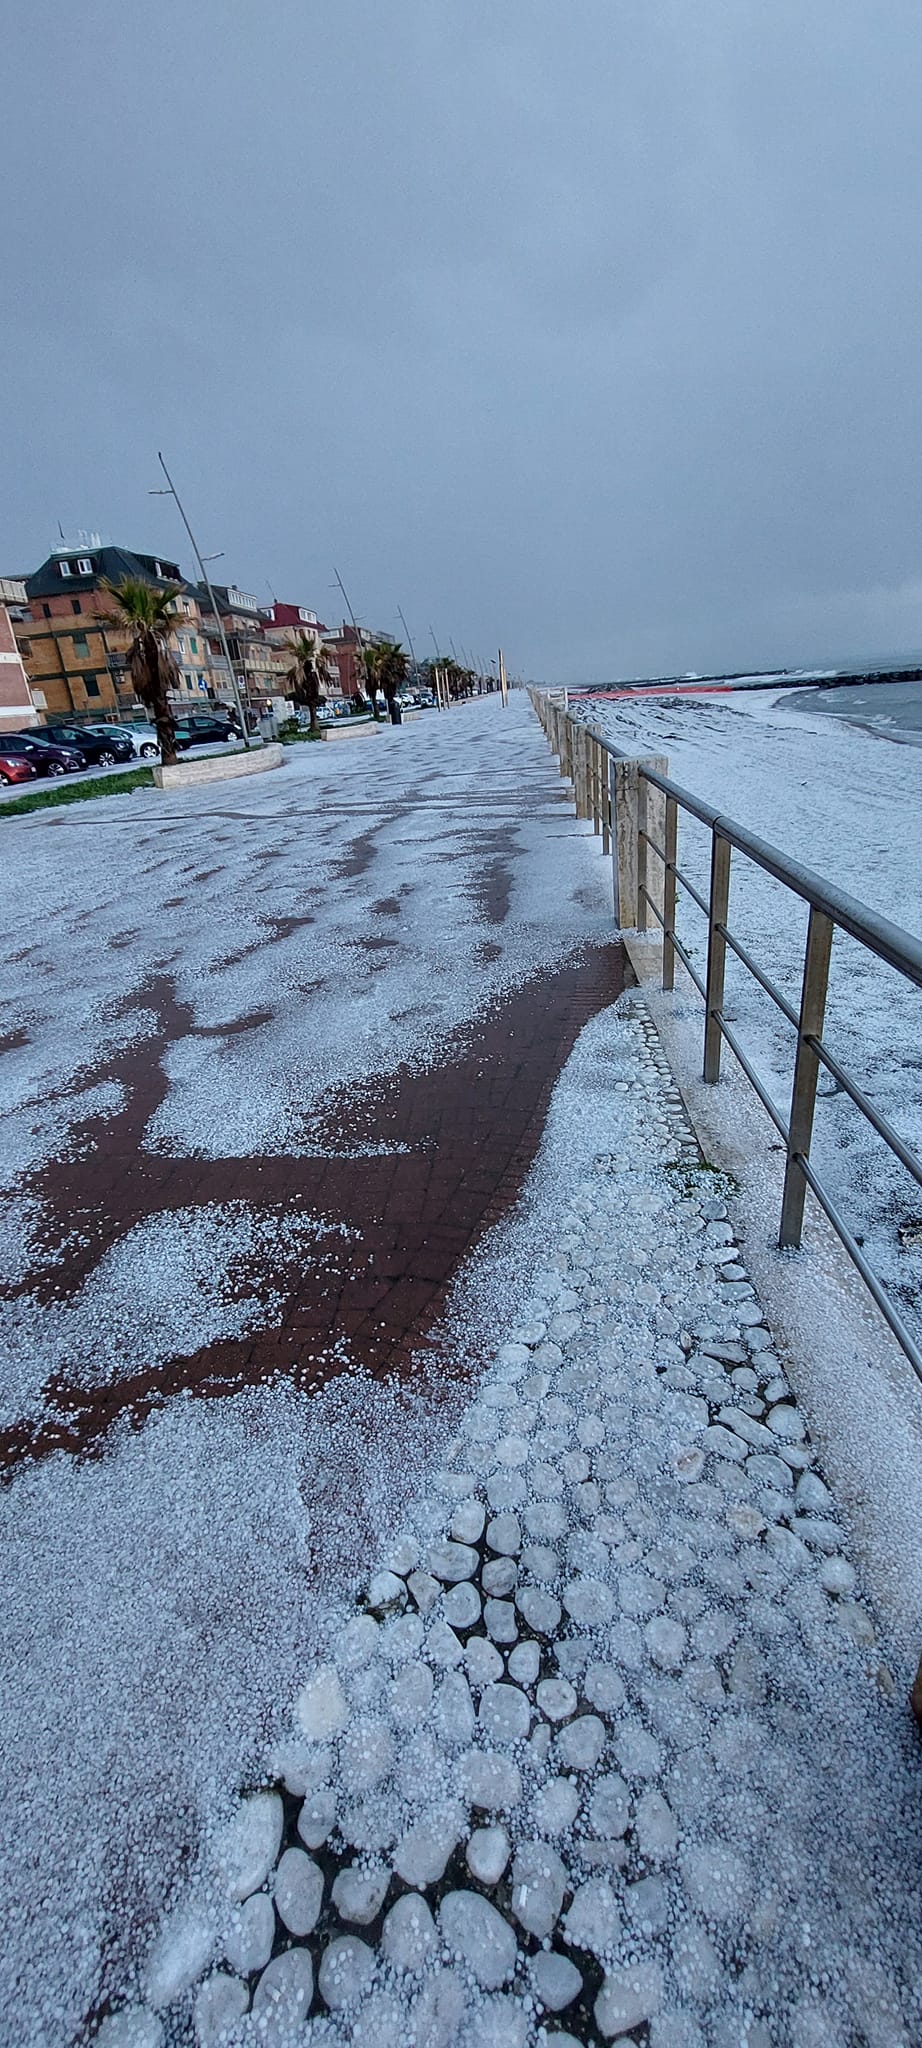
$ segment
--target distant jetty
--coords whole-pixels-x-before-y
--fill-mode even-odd
[[[877,684],[922,681],[922,664],[894,661],[865,665],[857,664],[832,668],[808,668],[729,672],[713,674],[633,678],[592,685],[576,685],[568,688],[568,698],[654,694],[682,694],[700,692],[814,687],[831,689],[847,685]]]

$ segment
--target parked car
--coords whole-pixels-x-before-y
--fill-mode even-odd
[[[85,755],[72,746],[65,747],[31,734],[14,733],[3,735],[3,752],[24,756],[34,764],[37,774],[55,776],[84,769],[87,765]]]
[[[63,747],[74,747],[83,754],[90,765],[109,766],[131,760],[134,751],[130,740],[121,735],[101,734],[91,729],[56,723],[43,726],[41,736]]]
[[[155,758],[159,753],[159,746],[155,726],[147,723],[136,723],[120,725],[95,722],[88,730],[95,734],[127,740],[131,747],[133,756],[146,759]]]
[[[9,754],[0,751],[0,783],[7,784],[24,782],[34,778],[38,772],[34,765],[25,755]]]
[[[186,750],[195,745],[221,743],[240,738],[238,725],[228,718],[215,715],[210,716],[202,714],[185,716],[175,719],[175,726],[177,750]]]

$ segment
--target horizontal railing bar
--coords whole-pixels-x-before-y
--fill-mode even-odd
[[[810,1035],[806,1041],[825,1066],[918,1183],[922,1186],[922,1163],[885,1116],[877,1110],[858,1084],[853,1081],[821,1040]]]
[[[732,1028],[728,1025],[722,1012],[718,1011],[715,1015],[723,1037],[729,1045],[744,1073],[757,1094],[768,1114],[787,1144],[789,1134],[787,1126],[767,1091],[743,1050]]]
[[[809,1186],[877,1304],[884,1318],[918,1376],[922,1381],[922,1353],[899,1314],[892,1304],[849,1229],[807,1159],[798,1153],[796,1161]]]
[[[826,881],[815,872],[791,860],[774,847],[702,801],[669,778],[640,765],[640,776],[669,796],[758,865],[911,980],[922,987],[922,941]]]
[[[811,870],[796,862],[659,771],[643,767],[643,757],[625,755],[593,727],[586,728],[611,757],[620,760],[637,759],[640,775],[711,829],[716,831],[737,849],[811,905],[828,915],[835,923],[913,981],[922,987],[922,941]]]
[[[693,965],[686,950],[674,930],[668,934],[675,950],[702,998],[706,1001],[706,987]],[[664,918],[645,887],[641,885],[640,893],[644,898],[662,930],[667,931]]]
[[[922,941],[727,817],[664,774],[646,765],[644,757],[625,753],[594,728],[585,726],[605,754],[618,761],[635,761],[639,777],[662,793],[872,953],[922,988]],[[798,1151],[792,1157],[920,1381],[922,1377],[922,1352],[806,1156]],[[922,1186],[922,1162],[818,1037],[811,1033],[803,1040],[918,1184]],[[790,1131],[720,1008],[708,1011],[783,1140],[790,1146]],[[792,1026],[799,1031],[801,1019],[721,918],[714,928]],[[675,929],[669,927],[643,882],[638,882],[638,901],[645,901],[707,1006],[708,993]],[[710,920],[710,907],[687,876],[642,826],[637,833]],[[564,710],[563,717],[573,724],[585,724]]]
[[[674,872],[677,879],[707,917],[710,915],[708,902],[698,891],[696,887],[684,873],[677,864],[674,864]]]
[[[725,925],[721,924],[718,927],[730,948],[774,1002],[782,1013],[795,1029],[799,1029],[799,1019],[798,1014],[776,988],[754,960],[745,947],[730,931]]]
[[[706,984],[698,974],[684,946],[674,932],[672,938],[672,943],[687,972],[692,980],[702,998],[706,1002]]]
[[[644,883],[640,882],[638,886],[638,897],[645,899],[648,906],[653,912],[661,928],[665,930],[665,922],[663,917],[652,897],[650,895]]]

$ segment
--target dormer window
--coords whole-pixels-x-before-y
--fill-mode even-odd
[[[68,561],[62,560],[59,565],[60,569],[60,573],[62,577],[69,577],[71,574],[71,566]]]
[[[82,557],[77,559],[77,572],[81,575],[91,575],[93,572],[93,563],[91,558],[86,557]]]

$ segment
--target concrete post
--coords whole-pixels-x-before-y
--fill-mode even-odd
[[[620,928],[646,930],[653,918],[648,906],[639,896],[638,883],[643,880],[642,867],[646,867],[645,885],[660,911],[663,906],[663,868],[659,859],[651,854],[643,864],[639,858],[641,847],[639,836],[641,826],[657,844],[664,845],[665,821],[665,799],[660,792],[640,779],[640,767],[668,775],[668,759],[664,757],[644,757],[613,760],[613,798],[614,810],[612,851],[616,880],[615,894]]]

